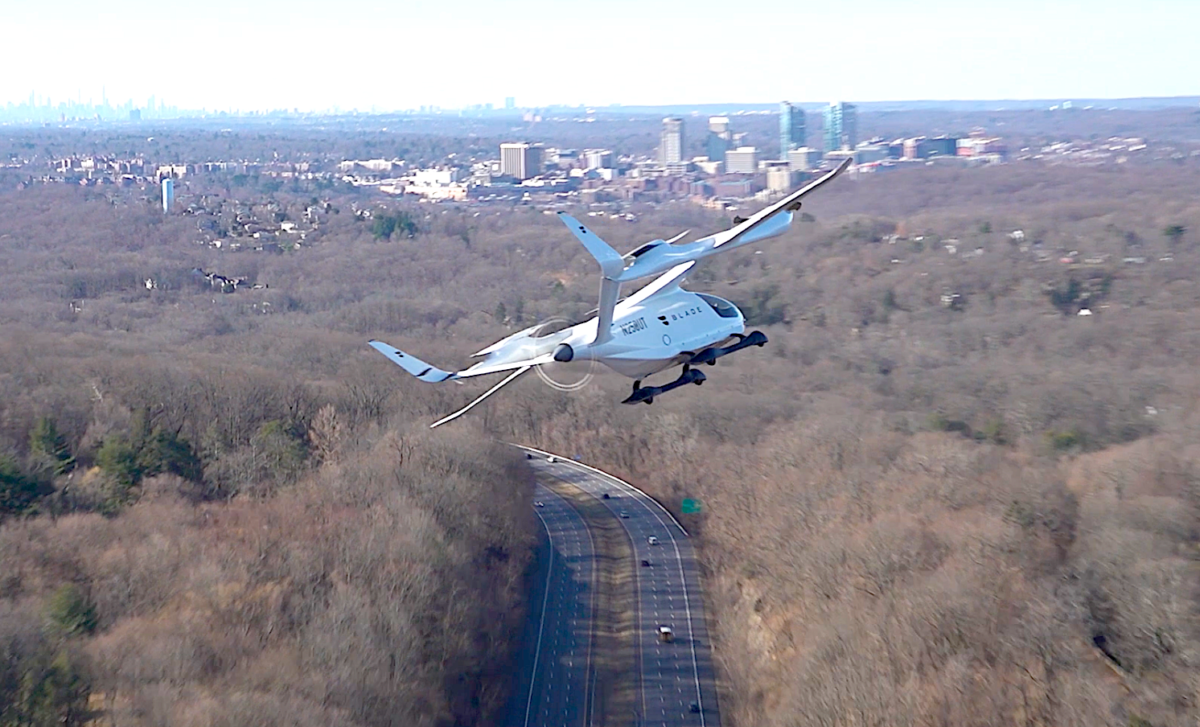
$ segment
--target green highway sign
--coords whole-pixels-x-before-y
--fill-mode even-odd
[[[681,505],[681,512],[684,514],[691,514],[700,513],[702,508],[701,502],[698,500],[690,498],[683,498]]]

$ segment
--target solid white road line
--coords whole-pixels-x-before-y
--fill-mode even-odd
[[[634,494],[634,500],[660,523],[671,539],[681,579],[684,585],[684,601],[697,701],[701,705],[700,720],[701,727],[706,723],[704,713],[700,681],[698,674],[698,659],[696,655],[694,635],[691,622],[690,601],[687,593],[686,580],[682,565],[682,558],[674,534],[657,511],[662,510],[686,537],[688,533],[673,515],[647,494],[618,478],[593,467],[572,460],[559,457],[557,463],[568,465],[580,470],[589,471]],[[534,448],[516,445],[523,449],[540,453],[547,457],[551,454]],[[646,502],[653,503],[653,507]]]

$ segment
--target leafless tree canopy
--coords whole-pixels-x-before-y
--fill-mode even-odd
[[[539,212],[391,204],[418,225],[415,237],[379,238],[353,209],[376,202],[334,189],[320,235],[285,253],[200,246],[193,218],[162,214],[136,192],[37,186],[0,192],[0,363],[0,725],[82,721],[99,712],[122,724],[493,724],[505,697],[535,529],[525,466],[494,440],[516,440],[583,457],[636,479],[676,510],[683,496],[701,500],[702,515],[681,515],[701,546],[728,723],[742,725],[1190,725],[1196,722],[1198,436],[1200,166],[1186,158],[1156,166],[1057,168],[1028,164],[969,170],[925,168],[842,182],[804,208],[812,217],[787,236],[707,264],[690,285],[734,300],[772,343],[722,360],[704,388],[666,395],[652,407],[619,407],[629,382],[609,374],[575,395],[548,390],[531,375],[463,420],[431,433],[424,426],[482,390],[479,385],[432,387],[410,380],[363,344],[376,336],[449,366],[508,331],[556,316],[573,319],[595,306],[595,265],[554,219]],[[596,231],[622,250],[651,238],[727,225],[718,215],[682,203],[644,210],[638,223],[592,218]],[[303,213],[309,191],[258,191],[289,217]],[[196,268],[267,285],[225,292],[196,277]]]

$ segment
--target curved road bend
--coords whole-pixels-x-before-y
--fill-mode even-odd
[[[535,510],[547,533],[538,558],[539,568],[535,575],[531,612],[523,634],[519,670],[505,723],[509,727],[565,727],[569,725],[589,725],[591,717],[592,658],[596,563],[591,534],[579,514],[562,498],[539,484],[535,488],[535,501],[543,504]]]
[[[637,568],[638,637],[637,644],[641,668],[640,725],[663,727],[720,727],[720,716],[698,564],[686,531],[657,501],[626,482],[588,466],[560,458],[556,463],[547,462],[545,452],[523,448],[534,454],[533,466],[600,499],[624,526],[632,542]],[[673,644],[660,643],[656,634],[660,625],[670,625],[676,638]],[[690,712],[693,702],[701,707],[699,712]],[[648,544],[651,536],[657,538],[657,545]],[[644,559],[650,563],[649,567],[639,566]]]

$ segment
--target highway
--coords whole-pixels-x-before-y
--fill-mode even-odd
[[[686,531],[660,504],[629,484],[600,471],[569,460],[548,461],[547,453],[526,449],[534,456],[530,463],[537,472],[578,488],[605,505],[624,527],[632,543],[635,563],[636,645],[640,687],[636,702],[634,723],[646,727],[720,727],[720,717],[698,564]],[[674,631],[674,643],[660,643],[657,629],[664,624]],[[569,722],[565,706],[559,712],[564,718],[554,724],[578,724],[579,711],[569,713],[577,721]],[[543,514],[550,509],[550,498],[544,498]],[[561,651],[550,659],[563,659]],[[560,517],[553,522],[565,522],[568,518]],[[549,492],[539,484],[539,492]]]
[[[543,504],[535,509],[547,534],[538,557],[539,568],[533,579],[535,585],[530,616],[526,623],[516,685],[507,710],[509,727],[560,727],[591,724],[593,673],[593,627],[596,587],[596,557],[591,535],[582,517],[563,499],[538,483],[535,490],[535,501]]]

